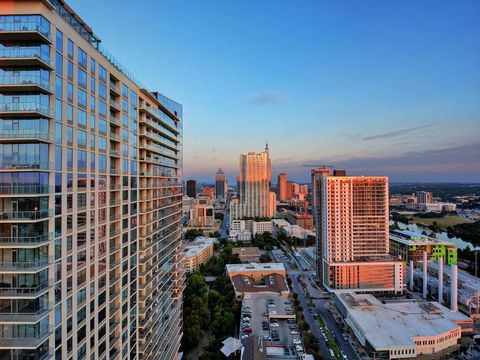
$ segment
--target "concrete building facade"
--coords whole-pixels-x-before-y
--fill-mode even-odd
[[[312,171],[314,215],[316,221],[318,257],[319,261],[317,270],[325,287],[332,290],[337,289],[358,289],[401,292],[403,288],[403,274],[405,270],[402,262],[389,256],[388,177],[380,177],[346,176],[345,171],[336,171],[332,173],[327,169],[316,169]],[[375,277],[377,270],[384,273]]]
[[[285,173],[281,173],[278,175],[277,186],[277,200],[279,201],[283,201],[287,200],[287,174]]]
[[[185,246],[184,250],[183,259],[182,259],[186,272],[192,272],[198,269],[200,265],[205,263],[213,256],[214,250],[214,241],[212,238],[198,237],[193,241]]]
[[[226,197],[228,189],[228,184],[226,179],[225,174],[222,169],[220,167],[216,174],[215,184],[216,200],[217,202],[221,203],[225,202]]]
[[[0,236],[1,258],[0,359],[176,359],[182,334],[181,311],[182,307],[183,271],[181,265],[182,157],[182,106],[158,93],[149,92],[107,52],[89,26],[62,0],[2,1],[0,8]]]

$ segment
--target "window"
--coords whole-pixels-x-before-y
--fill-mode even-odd
[[[85,107],[87,106],[87,94],[84,90],[80,89],[78,89],[77,94],[77,101],[78,105]]]
[[[87,135],[85,131],[78,129],[77,130],[77,142],[79,146],[81,146],[86,147],[87,137]]]
[[[67,100],[69,101],[73,101],[73,84],[69,82],[67,82]]]
[[[55,120],[58,121],[62,121],[63,116],[62,115],[62,101],[58,99],[56,99],[55,104]]]
[[[71,148],[67,148],[67,167],[71,169],[73,166],[73,150]],[[66,185],[70,185],[72,184],[68,184]]]
[[[102,82],[106,82],[107,75],[107,71],[106,70],[103,66],[99,65],[98,64],[99,74],[99,78]]]
[[[90,153],[90,171],[94,171],[95,169],[95,153],[91,152],[93,153]]]
[[[55,94],[57,98],[62,99],[63,94],[62,79],[61,77],[57,75],[56,77],[55,88]]]
[[[87,54],[79,46],[78,48],[78,52],[77,56],[78,60],[78,64],[85,68],[87,68]]]
[[[90,134],[90,148],[91,150],[95,150],[95,136],[94,134]]]
[[[70,61],[68,61],[67,64],[67,75],[68,79],[73,80],[73,76],[74,68],[73,63]]]
[[[96,88],[95,83],[95,79],[94,77],[90,77],[90,90],[92,94],[95,94]]]
[[[73,106],[69,104],[67,104],[67,122],[68,122],[72,123],[73,121]]]
[[[80,68],[79,67],[77,72],[78,80],[77,78],[79,85],[80,85],[86,88],[87,86],[87,75],[86,71],[85,71]]]
[[[93,75],[95,75],[96,71],[96,63],[94,59],[92,57],[90,60],[90,73]]]
[[[73,128],[71,126],[67,126],[67,145],[73,145]]]
[[[99,139],[99,149],[105,151],[106,151],[107,147],[107,139],[104,137],[100,136]]]
[[[99,170],[101,171],[105,171],[107,166],[107,159],[105,155],[101,155],[101,153],[98,157]]]
[[[77,158],[78,170],[82,170],[85,171],[87,166],[87,161],[86,156],[87,158],[86,152],[81,150],[78,150],[77,154]]]
[[[87,125],[87,113],[84,111],[80,109],[78,109],[77,112],[77,123],[78,125],[86,127]]]
[[[99,131],[103,133],[106,133],[107,131],[107,122],[105,120],[99,119],[98,124],[99,122]]]
[[[56,49],[59,53],[63,53],[63,33],[58,29],[56,29]]]
[[[96,126],[96,120],[94,115],[91,115],[90,118],[90,127],[92,131],[94,131]]]
[[[98,108],[99,114],[105,117],[106,117],[107,113],[107,107],[106,103],[100,100],[98,102]]]
[[[70,39],[68,39],[68,47],[67,51],[68,57],[73,58],[74,56],[74,44],[72,40]]]
[[[105,84],[101,83],[100,82],[98,87],[99,91],[99,96],[105,99],[107,98],[107,89]]]
[[[55,170],[60,171],[62,170],[62,147],[60,146],[56,146],[55,149]]]
[[[128,87],[124,84],[122,84],[122,96],[128,98],[129,92],[129,91]]]
[[[56,61],[55,63],[56,73],[60,75],[63,75],[63,57],[60,53],[56,53]]]
[[[96,100],[95,96],[91,95],[90,96],[90,112],[94,113],[95,111],[95,104]]]
[[[62,124],[57,122],[55,124],[55,143],[61,145],[62,143]]]

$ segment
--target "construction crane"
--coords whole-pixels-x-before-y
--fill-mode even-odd
[[[324,168],[332,168],[334,167],[330,165],[316,164],[302,164],[303,167],[312,167],[317,168],[315,167]]]

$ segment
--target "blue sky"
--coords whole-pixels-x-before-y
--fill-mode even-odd
[[[293,180],[308,181],[309,169],[302,164],[327,164],[347,168],[354,174],[387,174],[394,181],[480,181],[480,0],[447,1],[387,1],[283,1],[229,1],[143,0],[139,2],[112,0],[70,0],[69,4],[91,26],[107,48],[149,88],[166,94],[184,105],[184,156],[185,176],[204,181],[212,180],[218,167],[222,167],[232,181],[238,170],[238,155],[250,151],[261,151],[267,138],[271,151],[273,172],[286,171]]]

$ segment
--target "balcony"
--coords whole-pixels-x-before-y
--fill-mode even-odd
[[[39,247],[47,244],[53,240],[53,233],[50,233],[42,235],[29,237],[0,237],[0,248],[8,248],[12,247],[19,248],[30,248]]]
[[[110,116],[109,118],[112,125],[119,127],[120,127],[120,120],[114,117],[115,116]]]
[[[8,211],[0,210],[0,221],[8,221],[6,222],[13,221],[34,221],[47,219],[53,216],[53,210],[47,209],[48,210],[32,211]]]
[[[146,112],[151,116],[160,121],[165,125],[169,127],[173,132],[179,133],[177,126],[175,121],[161,111],[155,108],[149,106],[143,105],[141,105],[139,109],[141,113],[142,112]]]
[[[41,52],[40,48],[33,48],[10,47],[0,49],[0,66],[39,66],[46,69],[53,70],[53,64],[47,56]]]
[[[10,161],[0,161],[0,170],[9,170],[7,171],[16,170],[53,170],[53,163],[49,162],[42,162],[34,161],[28,162],[12,160]]]
[[[111,81],[109,85],[110,91],[114,96],[121,96],[120,88],[113,83]]]
[[[19,297],[26,298],[36,298],[46,292],[52,287],[53,283],[52,281],[48,281],[39,285],[27,286],[16,286],[18,287],[3,286],[6,284],[0,284],[0,298],[10,298],[15,297],[15,298]]]
[[[0,115],[3,116],[20,117],[29,116],[44,117],[51,118],[52,116],[51,110],[48,106],[38,103],[33,102],[29,103],[12,103],[0,103]]]
[[[0,76],[0,90],[7,91],[20,91],[24,92],[31,91],[41,92],[51,94],[52,90],[49,81],[40,77],[36,75],[24,75],[22,76]]]
[[[13,140],[18,141],[37,141],[46,142],[50,143],[53,142],[53,134],[44,131],[33,129],[26,130],[2,130],[0,140],[0,142],[9,142]]]
[[[31,196],[48,194],[53,192],[53,186],[43,185],[44,186],[24,185],[12,185],[10,186],[0,186],[0,196],[5,195],[11,196],[12,195]]]
[[[0,312],[0,323],[36,323],[46,316],[51,312],[52,308],[52,304],[48,303],[47,305],[39,309],[34,310],[34,309],[26,311],[18,312]]]
[[[51,35],[49,29],[41,26],[40,22],[14,22],[10,23],[0,23],[0,40],[5,41],[27,41],[31,40],[38,41],[42,41],[45,43],[51,43]]]
[[[115,111],[120,112],[120,110],[121,108],[119,103],[112,99],[110,99],[110,107]]]
[[[31,349],[35,349],[41,345],[53,332],[53,326],[49,326],[44,333],[21,338],[19,337],[14,338],[0,337],[0,348],[12,348]]]
[[[29,261],[25,261],[9,262],[0,259],[0,273],[6,273],[10,272],[21,273],[35,273],[41,270],[46,268],[54,262],[52,256],[47,258]]]

